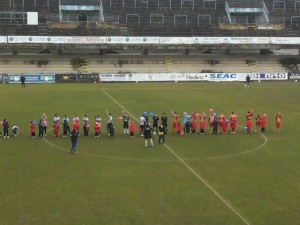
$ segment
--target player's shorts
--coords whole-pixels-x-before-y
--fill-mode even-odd
[[[277,130],[279,127],[280,129],[281,123],[278,123],[277,121],[276,126]]]

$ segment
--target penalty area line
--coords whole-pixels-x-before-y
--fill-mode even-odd
[[[178,155],[166,144],[164,142],[164,145],[171,154],[180,162],[197,178],[223,202],[231,211],[243,221],[246,225],[250,225],[250,224],[234,207],[223,197],[203,178],[190,166]],[[127,110],[115,99],[105,91],[106,90],[101,89],[102,92],[114,102],[123,109],[137,121],[139,121]]]

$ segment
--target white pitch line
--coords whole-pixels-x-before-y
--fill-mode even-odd
[[[145,162],[175,162],[175,158],[174,160],[152,159],[150,159],[134,158],[115,157],[114,156],[100,155],[88,153],[81,152],[77,151],[77,154],[91,156],[100,158],[104,158],[118,160],[136,161]],[[51,146],[57,149],[65,151],[70,151],[68,148],[62,147],[55,144],[50,141],[45,137],[44,136],[43,141],[44,141]]]
[[[205,184],[207,188],[213,192],[231,211],[239,217],[245,224],[250,225],[250,224],[234,207],[223,197],[203,178],[193,169],[179,156],[166,144],[163,145],[179,160],[177,161],[179,161],[193,174],[204,184]],[[129,114],[137,121],[137,119],[127,110],[116,100],[104,90],[102,88],[101,90],[102,92],[112,100]]]

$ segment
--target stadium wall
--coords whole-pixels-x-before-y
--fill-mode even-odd
[[[156,74],[22,74],[25,78],[27,83],[86,83],[109,82],[191,82],[189,81],[196,82],[204,81],[211,82],[231,82],[235,81],[242,82],[246,80],[246,76],[249,75],[253,81],[281,81],[288,80],[290,76],[292,80],[300,76],[300,74],[276,73],[188,73],[158,73]],[[21,74],[9,74],[7,75],[0,75],[0,82],[3,83],[11,83],[9,84],[21,83],[20,80]]]

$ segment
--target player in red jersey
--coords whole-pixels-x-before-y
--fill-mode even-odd
[[[30,126],[31,137],[34,138],[36,138],[36,134],[35,131],[36,125],[34,121],[31,121]]]
[[[218,132],[221,133],[219,132],[223,132],[223,124],[225,123],[223,123],[225,119],[225,117],[223,113],[223,111],[221,111],[218,116],[219,130]]]
[[[275,133],[279,134],[280,133],[281,121],[281,114],[282,113],[278,112],[275,117]]]
[[[253,114],[253,111],[251,110],[247,112],[246,116],[246,120],[247,122],[248,118],[252,118]]]
[[[210,131],[210,135],[212,133],[213,127],[213,123],[214,117],[212,113],[208,118],[208,120]]]
[[[176,112],[172,111],[171,112],[171,116],[173,119],[172,125],[173,131],[173,133],[175,133],[177,129],[178,121],[178,116]]]
[[[181,125],[179,121],[176,128],[176,130],[177,132],[175,133],[179,134],[183,134],[182,126]]]
[[[223,134],[227,134],[228,124],[229,124],[229,120],[224,117],[224,119],[222,123],[223,123],[222,126],[222,132]]]
[[[245,131],[245,134],[250,133],[251,133],[252,128],[252,124],[251,117],[248,117],[248,121],[247,119],[246,124],[245,129],[246,127]]]
[[[94,132],[95,138],[99,138],[100,136],[100,134],[101,124],[97,122],[95,122],[94,125]]]
[[[261,129],[260,125],[261,127],[261,116],[259,114],[255,117],[255,121],[256,129],[255,131],[259,131]]]
[[[260,124],[261,128],[261,132],[265,132],[266,127],[267,123],[267,118],[266,114],[263,114],[261,117]]]
[[[234,113],[236,112],[232,112],[232,114],[230,116],[230,122],[231,134],[235,134],[235,132],[237,124],[237,118],[238,118],[237,114]]]
[[[134,137],[135,129],[135,125],[133,121],[130,121],[129,130],[130,134],[130,138],[133,138]]]
[[[203,134],[204,136],[206,126],[205,122],[206,116],[204,112],[203,112],[199,115],[200,121],[200,125],[199,123],[200,127],[200,134]]]
[[[72,126],[73,130],[76,130],[74,131],[79,132],[79,121],[78,120],[74,120]],[[78,134],[79,134],[79,133],[78,132]]]

